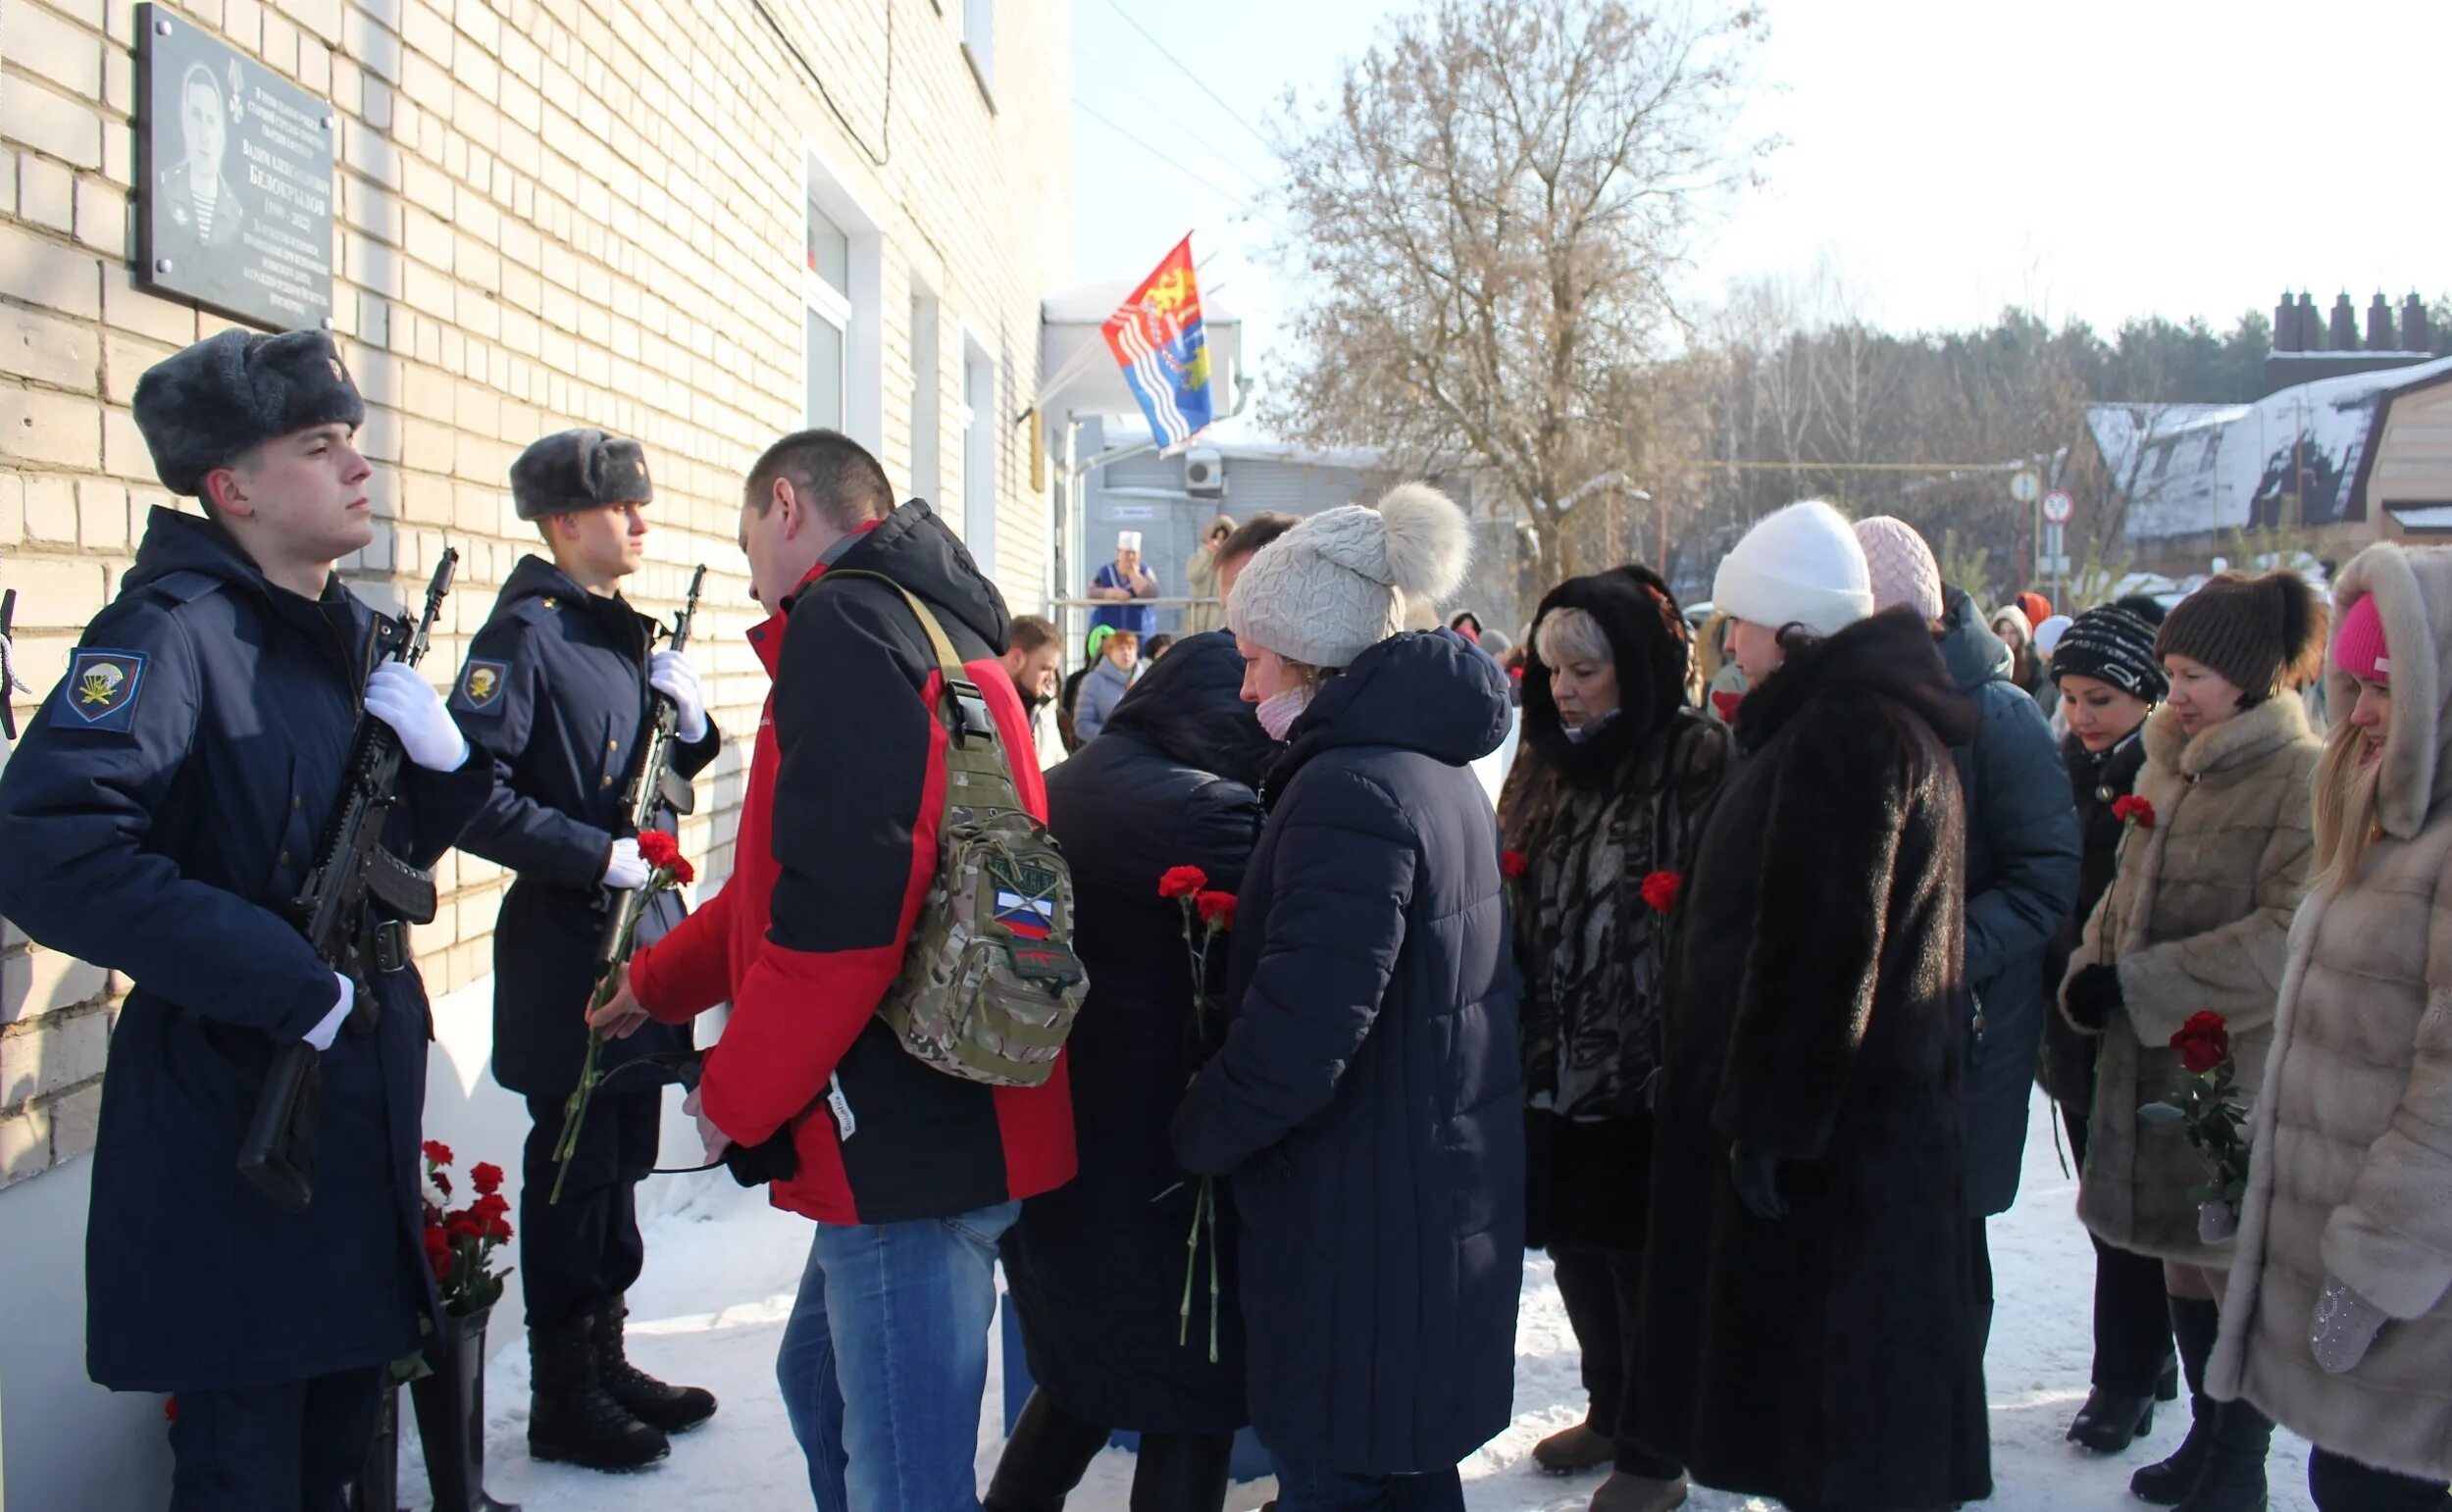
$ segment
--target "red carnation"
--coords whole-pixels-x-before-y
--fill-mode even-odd
[[[1159,897],[1166,899],[1178,899],[1194,897],[1207,887],[1209,879],[1202,868],[1188,865],[1170,868],[1161,877],[1158,886]]]
[[[490,1241],[496,1243],[508,1242],[513,1235],[513,1231],[506,1221],[496,1218],[489,1222],[485,1231],[485,1237]]]
[[[166,1397],[164,1404],[164,1414],[166,1422],[173,1423],[177,1422],[179,1415],[178,1399],[175,1394]]]
[[[1674,910],[1682,885],[1682,879],[1677,872],[1663,870],[1654,872],[1645,878],[1640,888],[1641,896],[1648,906],[1657,912],[1664,914]]]
[[[445,1222],[445,1232],[450,1238],[477,1237],[482,1234],[485,1220],[472,1209],[463,1209],[448,1216]]]
[[[1501,858],[1502,877],[1508,880],[1520,879],[1528,869],[1528,859],[1522,851],[1510,848],[1503,850]]]
[[[474,1166],[470,1175],[474,1190],[482,1196],[498,1192],[505,1179],[505,1174],[501,1168],[489,1163],[480,1163]]]
[[[2221,1015],[2206,1010],[2191,1015],[2170,1041],[2171,1047],[2179,1051],[2184,1065],[2190,1073],[2201,1075],[2213,1072],[2230,1058],[2230,1048],[2226,1020]]]
[[[429,1255],[448,1252],[450,1246],[450,1236],[439,1224],[430,1224],[424,1229],[424,1248]]]
[[[489,1219],[506,1215],[509,1210],[508,1200],[496,1192],[480,1195],[468,1211],[481,1219]]]
[[[2133,824],[2141,829],[2152,830],[2156,823],[2156,812],[2150,801],[2142,796],[2128,795],[2117,799],[2111,807],[2114,819],[2123,825]]]
[[[438,1141],[430,1139],[424,1142],[422,1148],[426,1159],[431,1163],[437,1166],[448,1166],[454,1163],[454,1154],[448,1146]]]
[[[658,831],[646,831],[636,836],[640,858],[653,868],[664,868],[673,866],[681,859],[677,840],[671,835]]]
[[[1238,896],[1222,891],[1209,890],[1197,893],[1196,906],[1200,917],[1211,929],[1228,932],[1233,926]]]
[[[429,1259],[435,1281],[439,1284],[448,1280],[453,1266],[453,1258],[449,1248],[439,1251],[431,1253]]]
[[[454,1194],[450,1178],[438,1169],[430,1173],[430,1179],[440,1193],[447,1198]]]

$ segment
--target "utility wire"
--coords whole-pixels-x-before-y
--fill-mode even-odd
[[[1120,125],[1076,95],[1072,103],[1080,110],[1178,172],[1228,199],[1232,210],[1249,212],[1252,216],[1272,226],[1279,224],[1252,206],[1257,196],[1242,194],[1221,185],[1150,144],[1144,135]]]
[[[1179,60],[1174,52],[1170,50],[1126,10],[1120,0],[1107,0],[1110,6],[1122,20],[1138,33],[1172,66],[1220,108],[1246,131],[1274,155],[1277,149],[1262,132],[1254,127],[1209,86],[1207,82]]]
[[[1176,126],[1179,140],[1195,144],[1208,151],[1226,171],[1252,180],[1255,185],[1267,182],[1264,176],[1245,167],[1231,154],[1201,132],[1183,128],[1180,110],[1174,105],[1157,100],[1132,82],[1127,72],[1082,48],[1082,56],[1106,81],[1126,94],[1139,105],[1152,112],[1153,119],[1168,121]]]

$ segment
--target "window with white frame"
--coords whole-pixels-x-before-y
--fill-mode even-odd
[[[803,274],[806,364],[806,418],[809,426],[844,429],[846,422],[847,360],[853,318],[850,270],[850,235],[825,211],[812,191],[806,207],[806,266]]]
[[[983,574],[994,577],[996,567],[996,468],[998,433],[994,358],[975,339],[964,337],[963,538]]]
[[[983,87],[994,88],[994,43],[995,0],[952,0],[958,6],[959,41],[969,56]]]
[[[915,289],[910,302],[910,342],[912,374],[910,493],[942,510],[941,447],[942,374],[940,360],[941,308],[938,300],[924,289]]]

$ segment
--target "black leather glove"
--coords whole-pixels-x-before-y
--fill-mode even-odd
[[[789,1123],[759,1145],[745,1147],[738,1143],[728,1144],[719,1158],[740,1186],[751,1188],[777,1181],[788,1181],[796,1176],[795,1122]]]
[[[2069,1019],[2079,1027],[2092,1033],[2101,1033],[2125,1005],[2117,967],[2096,963],[2083,968],[2069,979],[2064,990],[2064,999]]]
[[[1742,1203],[1755,1216],[1769,1222],[1784,1218],[1788,1210],[1777,1184],[1778,1159],[1741,1141],[1732,1144],[1729,1157],[1733,1184]]]

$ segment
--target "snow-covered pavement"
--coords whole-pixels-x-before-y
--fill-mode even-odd
[[[709,1186],[650,1229],[647,1273],[631,1295],[633,1357],[664,1378],[708,1386],[722,1398],[722,1411],[706,1428],[677,1440],[673,1456],[648,1473],[619,1478],[532,1463],[524,1452],[528,1363],[517,1341],[497,1354],[488,1377],[490,1491],[533,1512],[782,1512],[810,1506],[802,1466],[772,1380],[772,1359],[804,1260],[809,1226],[726,1184]],[[2098,1461],[2061,1438],[2086,1388],[2091,1250],[2072,1215],[2073,1183],[2062,1174],[2044,1102],[2036,1101],[2018,1208],[1992,1226],[1999,1307],[1989,1359],[1996,1496],[1983,1506],[2009,1512],[2143,1506],[2126,1495],[2126,1475],[2173,1447],[2185,1428],[2185,1404],[2158,1414],[2154,1436],[2126,1455]],[[1472,1512],[1583,1512],[1599,1476],[1554,1480],[1533,1473],[1528,1450],[1537,1439],[1582,1416],[1574,1343],[1546,1260],[1528,1262],[1519,1329],[1515,1423],[1462,1467]],[[1070,1504],[1075,1512],[1125,1512],[1132,1459],[1116,1450],[1102,1457]],[[2272,1463],[2273,1512],[2313,1512],[2304,1488],[2304,1443],[2279,1434]],[[984,1487],[1000,1447],[1000,1389],[993,1367],[978,1465]],[[1699,1489],[1687,1505],[1699,1512],[1735,1512],[1767,1504]],[[408,1505],[427,1506],[413,1431],[402,1452]],[[1238,1488],[1229,1508],[1255,1508],[1269,1491],[1265,1483]]]

